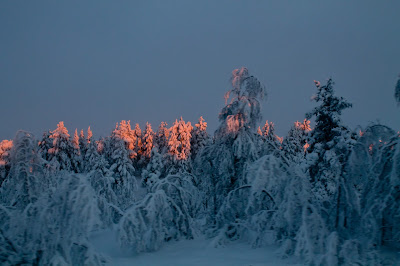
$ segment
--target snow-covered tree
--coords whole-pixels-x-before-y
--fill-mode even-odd
[[[163,179],[159,180],[152,185],[149,193],[145,197],[126,212],[119,224],[119,238],[122,245],[137,252],[152,251],[159,249],[163,243],[171,240],[188,239],[192,239],[196,234],[196,227],[193,219],[198,209],[198,205],[199,201],[197,188],[193,185],[193,177],[187,174],[182,174],[178,175],[170,175]]]
[[[247,128],[253,132],[256,130],[256,125],[262,118],[260,101],[265,97],[265,89],[255,77],[249,75],[247,68],[242,67],[241,69],[235,69],[232,73],[232,89],[225,94],[226,104],[231,97],[230,103],[225,106],[221,111],[219,118],[221,122],[221,125],[216,133],[223,136],[230,134],[237,134],[242,129]]]
[[[53,140],[50,138],[51,134],[51,133],[50,129],[49,131],[45,131],[42,136],[42,138],[39,142],[38,144],[39,146],[39,153],[42,158],[47,161],[50,161],[51,157],[49,151],[52,147]]]
[[[102,172],[105,176],[108,172],[109,165],[107,160],[106,160],[104,155],[99,154],[98,149],[96,142],[92,141],[94,142],[89,143],[88,146],[84,159],[85,163],[84,173],[88,173],[94,170],[98,170]]]
[[[73,147],[72,162],[73,165],[76,172],[81,172],[83,169],[83,159],[84,155],[82,155],[80,148],[79,141],[79,137],[77,129],[76,129],[74,133],[74,135],[71,141]]]
[[[348,128],[343,125],[340,118],[342,111],[353,106],[341,97],[336,97],[334,94],[332,79],[329,79],[326,85],[321,85],[316,81],[317,93],[313,98],[319,105],[306,115],[307,119],[315,116],[315,129],[310,133],[307,160],[313,194],[313,213],[317,216],[317,210],[324,223],[324,227],[331,232],[336,232],[340,242],[348,240],[347,236],[350,232],[349,223],[351,222],[353,214],[357,211],[356,192],[355,187],[351,185],[346,174],[347,162],[351,149],[355,142],[354,138]],[[315,241],[315,239],[310,239],[310,241]]]
[[[204,120],[202,116],[201,116],[197,124],[195,124],[195,127],[192,133],[191,144],[191,155],[192,159],[194,159],[201,149],[205,146],[209,144],[210,144],[210,137],[207,132],[206,130],[207,128],[207,124]]]
[[[167,123],[162,121],[159,127],[155,136],[155,145],[158,146],[158,149],[161,154],[163,154],[167,153],[168,149],[169,131],[167,127]]]
[[[261,142],[263,147],[262,154],[272,154],[279,155],[281,147],[282,139],[283,138],[281,138],[275,134],[275,126],[273,122],[268,122],[268,120],[267,120],[264,125],[262,129],[259,127],[257,132],[261,137],[262,142]]]
[[[166,167],[165,165],[163,156],[158,152],[158,148],[154,147],[151,152],[150,160],[146,167],[142,172],[141,177],[142,175],[142,184],[143,184],[149,188],[153,184],[159,180],[161,178],[165,177]]]
[[[91,143],[92,142],[93,134],[92,129],[91,131],[90,125],[87,130],[87,135],[86,139],[87,143]]]
[[[13,141],[11,140],[4,140],[0,142],[0,186],[8,174],[8,173],[10,169],[10,151],[13,145]]]
[[[77,171],[75,163],[73,159],[74,152],[74,148],[70,140],[70,136],[67,129],[64,125],[64,122],[60,121],[55,130],[51,132],[50,138],[53,140],[52,147],[48,151],[50,155],[49,157],[50,161],[52,160],[58,163],[59,170],[73,171]]]
[[[72,175],[67,175],[57,177],[58,183],[56,188],[37,194],[37,200],[27,206],[23,212],[13,211],[10,218],[7,231],[3,230],[5,237],[9,240],[7,244],[12,245],[14,254],[1,254],[0,261],[6,265],[15,265],[23,263],[29,265],[101,265],[105,262],[103,258],[95,253],[89,241],[89,233],[100,226],[99,214],[95,194],[93,190],[85,177]]]
[[[400,213],[400,149],[400,139],[394,130],[382,125],[377,124],[366,128],[354,147],[349,160],[349,180],[357,189],[359,197],[357,197],[361,214],[360,218],[352,223],[353,230],[360,236],[367,237],[363,243],[369,245],[369,247],[384,245],[392,246],[396,248],[400,247],[400,229],[399,225]]]
[[[110,171],[115,180],[114,189],[119,201],[121,208],[124,209],[134,203],[135,197],[135,192],[137,189],[137,182],[134,173],[135,170],[129,157],[128,149],[127,151],[124,141],[117,139],[115,139],[113,144],[111,156],[112,163],[110,167]]]
[[[137,154],[137,158],[136,159],[140,160],[142,156],[143,147],[142,138],[142,132],[140,127],[138,123],[136,123],[134,131],[135,141],[136,139],[135,148],[135,153]]]
[[[0,194],[3,204],[23,210],[27,205],[35,202],[42,192],[46,191],[48,189],[49,185],[43,174],[41,160],[37,152],[38,148],[37,142],[32,134],[23,131],[19,131],[14,139],[10,157],[11,167],[9,176],[2,185]]]
[[[190,142],[191,138],[191,133],[193,129],[190,122],[185,123],[181,116],[179,122],[176,120],[170,130],[169,141],[168,140],[169,153],[172,157],[174,161],[186,160],[189,158],[191,150],[191,146]]]
[[[83,157],[85,156],[87,146],[86,137],[85,137],[83,129],[80,130],[82,131],[80,131],[78,140],[79,146],[79,150],[80,150]]]
[[[154,145],[154,141],[153,140],[154,136],[154,132],[153,131],[150,123],[146,123],[146,128],[143,135],[142,144],[142,160],[147,161],[151,158],[151,152]]]
[[[269,236],[272,231],[271,222],[273,216],[282,200],[284,192],[283,187],[286,180],[286,172],[280,159],[272,155],[267,155],[248,165],[246,170],[245,181],[242,185],[231,190],[225,198],[216,216],[218,232],[215,241],[215,245],[223,245],[225,242],[235,240],[245,240],[255,246],[259,246],[271,243],[274,239]]]
[[[136,131],[131,129],[130,121],[128,121],[122,120],[119,125],[117,124],[115,129],[112,134],[112,138],[116,138],[124,141],[124,143],[129,152],[129,157],[134,160],[137,156],[137,140],[138,142]]]
[[[296,161],[300,159],[304,158],[308,146],[307,139],[307,134],[311,131],[310,120],[304,119],[303,123],[296,121],[293,127],[289,130],[288,134],[285,138],[282,143],[282,148],[285,155],[288,159]]]
[[[256,125],[261,119],[261,113],[260,100],[264,98],[265,92],[264,88],[255,77],[249,75],[246,68],[237,69],[232,72],[232,88],[226,95],[226,101],[232,93],[232,100],[222,110],[219,117],[221,123],[215,134],[214,143],[204,148],[196,159],[195,166],[198,178],[197,182],[204,194],[204,208],[206,209],[208,222],[210,224],[216,224],[216,216],[218,212],[229,192],[246,185],[246,179],[244,173],[248,164],[258,159],[260,149],[257,140],[256,129]]]
[[[331,196],[335,195],[338,191],[339,181],[342,177],[343,168],[350,150],[351,136],[350,132],[342,123],[340,117],[343,110],[353,106],[341,97],[336,97],[334,94],[332,79],[329,79],[326,85],[321,86],[319,82],[316,82],[317,94],[313,98],[319,105],[306,115],[308,120],[315,115],[315,127],[311,134],[309,139],[308,158],[310,165],[309,172],[314,187],[318,192],[322,201],[326,201],[328,204],[332,204],[332,200]]]

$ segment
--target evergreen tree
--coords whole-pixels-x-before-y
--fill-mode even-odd
[[[100,172],[104,175],[110,175],[109,170],[108,171],[109,166],[108,162],[105,158],[104,155],[99,154],[98,149],[96,142],[92,141],[92,142],[88,144],[88,148],[84,159],[86,163],[85,164],[85,168],[84,172],[88,173],[95,170]]]
[[[169,131],[167,127],[167,123],[162,121],[157,131],[155,138],[155,143],[160,153],[163,154],[167,153],[168,149]]]
[[[282,142],[282,139],[275,134],[275,126],[273,122],[268,122],[268,120],[267,120],[264,125],[262,129],[258,128],[258,134],[261,135],[263,145],[263,149],[262,154],[272,154],[279,155]]]
[[[326,218],[327,225],[337,229],[339,228],[344,229],[346,222],[347,213],[342,213],[350,210],[345,208],[349,198],[350,192],[353,188],[349,187],[344,176],[346,164],[353,141],[351,133],[342,123],[340,118],[342,111],[353,106],[341,97],[336,97],[334,94],[332,79],[329,79],[326,85],[321,86],[319,82],[315,82],[317,89],[317,94],[313,98],[319,105],[306,115],[308,120],[315,115],[315,127],[310,136],[309,141],[309,146],[307,158],[309,162],[309,172],[314,193],[319,202],[328,210],[328,214]]]
[[[68,133],[68,131],[64,125],[64,122],[60,121],[57,127],[58,128],[51,132],[50,138],[53,140],[52,146],[49,150],[49,155],[50,153],[49,159],[58,163],[59,170],[73,171],[77,171],[75,163],[73,160],[74,148],[70,140],[70,136]]]
[[[191,132],[193,129],[190,122],[186,123],[181,116],[179,122],[176,120],[170,130],[170,137],[168,143],[169,149],[169,153],[172,157],[172,160],[175,162],[188,159],[190,155],[191,147],[190,141],[191,139]]]
[[[86,137],[85,137],[83,129],[81,129],[79,136],[79,141],[78,139],[79,144],[79,148],[81,152],[83,156],[85,155],[85,152],[82,152],[83,151],[86,149]]]
[[[16,136],[14,142],[13,140],[14,145],[11,151],[11,155],[10,159],[11,165],[10,176],[3,184],[0,193],[2,201],[6,206],[13,206],[22,211],[27,205],[35,202],[41,193],[48,189],[49,185],[44,177],[42,168],[41,159],[38,154],[38,145],[33,135],[23,131],[19,131]]]
[[[307,138],[307,134],[311,131],[310,120],[304,119],[305,120],[301,123],[297,121],[288,133],[287,137],[283,140],[282,144],[282,148],[284,153],[287,158],[293,161],[297,161],[300,159],[304,158],[306,151],[308,147]]]
[[[0,142],[0,188],[2,183],[5,180],[9,172],[10,168],[10,149],[11,151],[13,145],[13,141],[11,140],[4,140]]]
[[[73,148],[72,163],[76,172],[79,172],[83,171],[83,158],[84,158],[81,153],[79,142],[79,138],[77,130],[77,128],[74,133],[74,136],[71,141]]]
[[[49,152],[49,151],[52,147],[53,140],[50,138],[51,134],[51,131],[49,130],[44,132],[42,138],[39,142],[39,151],[38,151],[40,155],[44,160],[49,161],[51,160],[51,156]]]
[[[129,152],[129,156],[132,160],[133,159],[137,158],[138,154],[137,153],[138,150],[137,145],[137,140],[138,138],[136,133],[136,129],[134,130],[131,129],[130,121],[128,121],[122,120],[119,125],[117,124],[115,129],[112,134],[112,138],[116,138],[124,141],[124,143],[126,147]]]
[[[87,136],[86,141],[87,143],[91,143],[93,136],[93,134],[91,130],[90,125],[87,130]]]
[[[103,227],[107,228],[109,226],[118,222],[122,216],[123,212],[118,206],[120,202],[115,190],[117,189],[116,181],[112,173],[109,169],[108,161],[105,158],[104,154],[99,154],[96,142],[92,140],[88,145],[88,149],[85,156],[86,166],[85,170],[92,186],[95,191],[98,198],[98,207],[100,211],[100,218],[103,223]]]
[[[154,133],[151,127],[151,125],[150,123],[146,123],[146,128],[143,135],[142,144],[142,160],[147,162],[150,160],[151,156],[151,152],[154,145],[153,142]]]
[[[136,141],[135,145],[135,149],[134,150],[136,154],[136,159],[139,160],[142,158],[143,145],[142,140],[142,134],[141,129],[138,123],[136,123],[135,128],[133,132]]]
[[[193,160],[202,148],[210,143],[210,138],[206,130],[207,128],[207,124],[204,120],[202,116],[201,116],[197,124],[195,124],[195,127],[192,133],[191,144],[191,156]]]
[[[134,202],[135,197],[135,191],[137,188],[137,183],[136,179],[133,175],[135,170],[129,157],[128,149],[127,151],[124,141],[117,139],[113,143],[111,158],[112,162],[110,169],[111,173],[115,180],[114,190],[118,198],[121,209],[124,209],[129,206]]]
[[[154,147],[151,152],[150,160],[146,167],[147,168],[142,171],[141,177],[142,175],[142,184],[143,184],[149,188],[153,184],[165,176],[166,168],[164,162],[163,156],[159,153],[157,147]]]

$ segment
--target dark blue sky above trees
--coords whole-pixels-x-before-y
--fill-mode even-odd
[[[181,116],[187,121],[196,122],[201,114],[209,124],[209,132],[216,130],[218,113],[224,104],[223,94],[230,88],[229,78],[233,69],[245,66],[265,84],[269,95],[263,106],[264,119],[275,122],[278,135],[285,135],[294,121],[303,119],[305,114],[315,106],[309,99],[316,91],[313,80],[320,80],[322,84],[331,76],[335,82],[336,95],[345,97],[354,107],[345,111],[343,117],[344,122],[353,128],[378,119],[396,130],[400,129],[400,110],[394,100],[394,88],[400,68],[400,1],[217,1],[200,1],[196,2],[178,1],[1,1],[0,6],[0,92],[1,98],[0,139],[11,139],[19,128],[30,131],[39,137],[44,130],[55,128],[58,121],[64,121],[70,132],[90,125],[96,137],[108,135],[118,121],[125,119],[144,127],[148,120],[156,130],[161,121],[172,122]]]

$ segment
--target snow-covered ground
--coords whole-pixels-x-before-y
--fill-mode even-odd
[[[99,252],[101,252],[107,257],[108,265],[118,265],[122,266],[126,265],[155,266],[159,265],[168,266],[186,266],[190,265],[199,266],[222,266],[226,265],[233,266],[256,266],[279,265],[302,265],[299,259],[294,257],[283,259],[277,254],[277,246],[258,248],[253,248],[249,245],[245,243],[232,243],[225,247],[214,248],[210,240],[201,239],[191,240],[184,240],[176,242],[173,241],[165,244],[160,250],[154,252],[135,254],[130,254],[121,250],[115,240],[113,233],[107,232],[98,235],[92,238],[93,243]]]

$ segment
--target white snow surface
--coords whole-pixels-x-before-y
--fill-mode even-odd
[[[105,256],[107,260],[107,265],[123,266],[128,265],[155,266],[159,265],[168,266],[223,266],[227,265],[232,266],[261,266],[284,265],[303,265],[300,259],[295,257],[283,258],[279,255],[277,246],[272,246],[260,248],[252,248],[249,244],[242,242],[235,242],[223,247],[214,247],[211,240],[200,238],[193,240],[172,241],[165,244],[160,250],[153,252],[135,254],[126,250],[121,250],[116,240],[115,234],[111,231],[106,231],[92,237],[92,242],[97,250]]]

